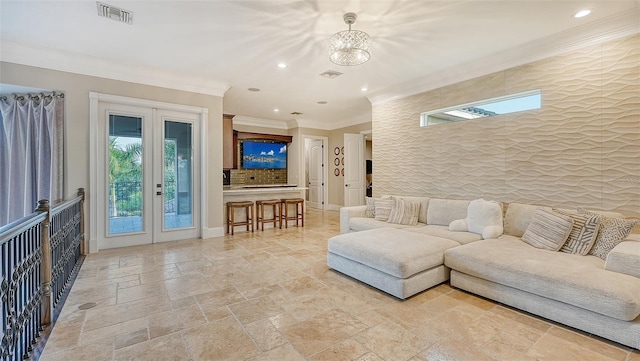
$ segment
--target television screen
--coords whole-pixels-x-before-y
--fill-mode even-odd
[[[246,169],[286,169],[287,165],[286,143],[270,143],[250,141],[244,141],[242,147],[242,167]]]

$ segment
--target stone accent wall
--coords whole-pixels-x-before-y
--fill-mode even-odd
[[[372,115],[373,120],[375,179],[374,195],[397,194],[473,199],[481,197],[509,202],[524,202],[566,207],[583,206],[596,209],[615,210],[630,216],[640,216],[640,34],[594,46],[419,94],[373,106]],[[419,113],[465,103],[534,89],[542,89],[542,109],[421,128]]]

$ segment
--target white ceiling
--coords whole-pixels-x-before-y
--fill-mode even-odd
[[[348,124],[357,124],[371,119],[371,104],[368,97],[375,101],[426,89],[466,75],[471,76],[530,58],[561,50],[557,47],[599,40],[594,32],[621,22],[640,28],[639,0],[619,1],[570,0],[562,1],[460,1],[382,0],[368,1],[326,0],[188,1],[102,1],[133,12],[133,25],[127,25],[97,16],[96,1],[19,1],[1,0],[0,5],[0,23],[2,46],[1,60],[194,91],[224,95],[224,112],[262,120],[295,121],[300,125],[331,129]],[[328,57],[328,39],[332,33],[347,29],[341,16],[349,11],[358,13],[358,19],[352,28],[368,32],[373,38],[371,61],[359,66],[343,67],[332,64]],[[324,79],[318,75],[328,69],[345,73],[336,79]],[[592,14],[582,19],[573,19],[573,14],[584,8],[592,9]],[[282,70],[276,66],[283,61],[289,66]],[[250,87],[260,88],[261,92],[249,92]],[[562,38],[569,39],[563,43],[550,40]],[[318,105],[317,101],[327,101],[327,105]],[[369,89],[365,94],[360,89],[365,86]],[[295,117],[291,112],[304,113]]]

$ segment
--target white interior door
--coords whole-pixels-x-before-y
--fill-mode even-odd
[[[320,209],[324,209],[324,169],[323,158],[324,154],[323,140],[319,139],[310,139],[309,149],[308,147],[309,157],[308,182],[309,198],[307,204],[310,207]]]
[[[96,139],[92,141],[92,147],[97,150],[96,164],[97,174],[96,192],[97,196],[97,234],[98,248],[103,249],[198,237],[200,228],[200,200],[199,123],[199,115],[195,114],[158,110],[147,107],[100,102]]]
[[[361,205],[365,203],[365,166],[364,155],[365,147],[363,134],[352,134],[344,133],[344,207],[350,206]]]

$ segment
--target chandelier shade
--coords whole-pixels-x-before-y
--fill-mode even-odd
[[[371,56],[370,52],[371,38],[366,32],[351,29],[351,25],[355,22],[357,16],[353,13],[348,13],[343,16],[345,23],[349,25],[349,29],[332,35],[329,41],[330,53],[330,61],[338,65],[349,66],[359,65],[364,63],[369,60]]]

